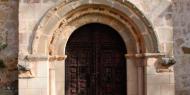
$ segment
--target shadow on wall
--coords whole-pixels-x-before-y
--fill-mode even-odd
[[[18,49],[18,0],[1,0],[0,3],[0,42],[2,47],[0,47],[1,48],[0,51],[0,95],[18,95],[18,73],[17,69]]]

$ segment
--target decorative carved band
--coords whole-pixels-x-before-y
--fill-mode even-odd
[[[21,60],[25,60],[29,62],[40,61],[57,61],[55,60],[60,61],[66,59],[67,55],[59,56],[61,55],[51,56],[47,56],[33,55],[25,55],[24,57],[23,55],[21,59],[21,55],[19,59]]]
[[[125,54],[125,57],[128,58],[144,58],[157,57],[155,58],[159,57],[162,57],[166,55],[162,53],[140,53],[138,54]]]
[[[65,56],[51,56],[49,57],[49,61],[61,61],[66,59],[67,57],[67,55],[63,55]]]
[[[129,19],[130,18],[127,18],[122,15],[117,13],[115,9],[114,11],[112,8],[112,10],[107,8],[107,7],[104,6],[92,5],[89,7],[88,8],[86,4],[86,7],[84,7],[80,8],[80,13],[76,13],[75,11],[71,12],[64,18],[63,19],[56,31],[56,33],[58,32],[62,32],[65,26],[69,24],[68,23],[73,21],[77,19],[86,15],[99,14],[100,16],[103,15],[110,17],[116,18],[120,21],[121,21],[131,27],[133,27],[132,29],[135,29],[133,26],[132,24],[134,23],[128,23],[130,22]]]

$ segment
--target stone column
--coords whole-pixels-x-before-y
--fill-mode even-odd
[[[137,71],[138,77],[138,95],[145,95],[145,90],[144,92],[145,88],[144,90],[145,86],[145,82],[144,84],[145,77],[144,74],[145,76],[144,71],[145,58],[140,58],[136,60],[140,61],[136,64],[139,64],[137,65],[137,69],[138,73]]]
[[[144,89],[142,89],[144,84],[143,85],[144,75],[144,68],[142,64],[145,64],[139,59],[141,58],[139,58],[132,54],[133,55],[129,54],[126,54],[127,64],[127,84],[128,88],[127,89],[127,93],[130,95],[144,95],[143,92]]]
[[[157,78],[157,76],[152,76],[151,73],[155,73],[156,72],[156,68],[153,67],[155,63],[155,61],[160,57],[164,55],[160,53],[142,53],[140,54],[127,54],[125,55],[128,61],[128,64],[135,64],[136,68],[133,65],[133,69],[137,69],[138,70],[133,70],[132,74],[133,72],[133,77],[136,78],[137,80],[137,93],[133,93],[133,94],[138,95],[159,95],[157,94],[153,94],[155,93],[149,94],[152,92],[150,88],[150,87],[154,86],[158,87],[155,85],[156,84],[152,85],[150,83],[152,80],[150,80],[150,78],[155,79],[164,79],[163,75],[161,74],[158,75],[161,76]],[[168,80],[163,80],[161,81],[165,82]],[[134,74],[137,74],[137,77],[134,77],[135,76]],[[148,59],[156,59],[154,60],[150,60]],[[151,67],[149,66],[151,63]],[[128,67],[128,69],[132,69],[130,68]],[[132,87],[128,88],[128,89],[132,89],[130,88]],[[156,81],[158,80],[153,80],[155,81]],[[128,76],[130,77],[129,74]],[[128,81],[130,81],[129,79]]]
[[[49,76],[50,80],[50,88],[49,86],[50,90],[50,95],[65,95],[65,61],[66,55],[62,56],[52,56],[49,58],[50,64],[50,78]]]
[[[49,81],[50,79],[49,84],[50,84],[49,91],[50,95],[56,95],[56,81],[55,76],[56,78],[55,73],[55,62],[51,62],[50,64],[49,75],[50,73],[49,77]]]

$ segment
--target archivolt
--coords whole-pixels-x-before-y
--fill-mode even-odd
[[[128,1],[124,2],[117,1],[113,0],[89,0],[92,1],[86,0],[76,0],[69,3],[64,3],[57,6],[51,9],[44,17],[37,28],[32,47],[32,54],[55,55],[59,54],[62,49],[63,52],[60,54],[64,54],[64,51],[63,51],[68,38],[74,30],[83,25],[96,22],[97,23],[102,23],[110,26],[119,32],[122,37],[124,40],[128,49],[128,53],[156,53],[160,50],[158,50],[158,45],[157,38],[151,26],[151,25],[143,15],[130,3]]]

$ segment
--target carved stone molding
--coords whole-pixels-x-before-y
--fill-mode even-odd
[[[91,14],[95,13],[96,14],[108,16],[112,17],[116,19],[121,22],[129,23],[128,26],[132,25],[130,26],[131,29],[137,31],[130,34],[137,36],[133,38],[135,38],[137,43],[135,44],[139,45],[137,50],[141,50],[141,52],[159,52],[158,47],[157,38],[151,25],[147,19],[143,15],[134,5],[127,1],[119,0],[99,0],[92,0],[92,3],[87,0],[69,0],[69,2],[60,4],[53,8],[49,10],[37,27],[36,33],[33,41],[31,53],[39,53],[39,52],[43,54],[44,52],[48,54],[46,51],[42,51],[38,49],[41,47],[47,48],[44,50],[50,49],[51,46],[50,55],[52,52],[51,50],[54,50],[54,47],[58,47],[56,46],[50,45],[57,36],[53,34],[59,34],[60,30],[62,33],[64,29],[66,31],[65,26],[69,26],[72,27],[69,23],[79,18],[84,17],[84,15]],[[48,42],[43,43],[39,43],[41,39],[47,39]],[[48,37],[42,36],[44,35],[48,35]],[[91,19],[85,18],[89,21]],[[68,37],[65,37],[65,39],[67,40]],[[77,28],[78,27],[74,26],[73,27]],[[49,44],[49,47],[46,46]]]
[[[19,58],[19,64],[18,62],[17,66],[19,73],[19,78],[31,78],[35,77],[36,73],[35,75],[36,71],[35,62],[34,60],[36,59],[31,59],[31,56],[27,55],[20,55]]]
[[[49,57],[49,61],[61,61],[66,59],[67,57],[67,55],[62,55],[64,56],[51,56]]]
[[[65,60],[67,57],[67,55],[58,55],[50,56],[36,55],[20,55],[19,59],[21,60],[25,60],[31,62],[44,61],[58,61]]]
[[[53,61],[60,61],[65,60],[67,56],[66,55],[60,56],[61,55],[53,56],[44,56],[40,55],[42,56],[38,55],[21,55],[20,53],[19,59],[19,63],[17,65],[19,73],[19,78],[32,78],[36,77],[36,72],[37,74],[36,69],[36,67],[38,63],[39,62],[43,61],[45,62],[49,62],[51,63],[50,66],[52,68],[51,66]]]

